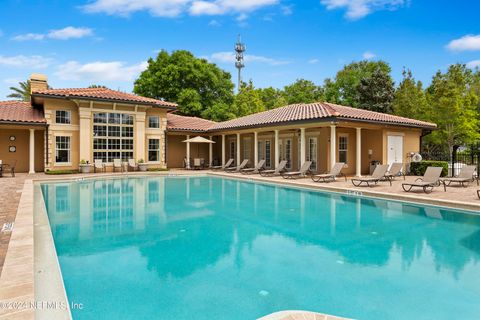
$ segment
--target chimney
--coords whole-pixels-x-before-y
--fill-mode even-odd
[[[31,74],[29,81],[30,81],[30,85],[31,89],[30,88],[31,93],[33,92],[47,90],[48,88],[47,76],[43,74],[39,74],[33,73],[35,74]]]

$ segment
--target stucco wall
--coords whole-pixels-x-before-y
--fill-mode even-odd
[[[27,128],[17,129],[9,127],[0,128],[0,159],[7,164],[12,164],[16,160],[16,172],[29,172],[29,138],[30,132]],[[35,131],[35,163],[34,167],[36,172],[42,172],[44,168],[44,129],[39,129]],[[16,146],[16,152],[9,152],[9,146]],[[10,142],[10,136],[14,136],[15,140]]]

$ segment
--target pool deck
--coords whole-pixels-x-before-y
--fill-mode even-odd
[[[34,302],[36,297],[35,293],[34,242],[33,193],[35,181],[71,180],[69,179],[122,176],[126,173],[101,174],[48,175],[41,173],[28,175],[20,173],[14,178],[9,176],[0,178],[0,228],[6,223],[14,222],[13,231],[5,230],[0,231],[0,302]],[[397,178],[391,187],[388,182],[382,182],[373,187],[354,187],[349,178],[347,182],[341,179],[330,183],[317,183],[308,178],[304,178],[293,180],[287,180],[280,177],[262,177],[258,175],[244,175],[236,173],[201,171],[172,170],[167,172],[143,172],[129,173],[129,175],[167,175],[171,174],[190,175],[212,175],[256,181],[317,189],[354,195],[369,196],[434,205],[445,206],[453,208],[469,210],[480,213],[480,202],[475,191],[480,188],[476,183],[471,183],[467,188],[457,187],[448,187],[447,192],[443,192],[443,186],[434,189],[429,195],[419,191],[407,193],[403,191],[401,185],[404,181],[402,177]],[[32,305],[7,306],[4,304],[0,306],[0,319],[35,319],[36,313]],[[296,311],[283,311],[260,319],[264,320],[327,319],[342,319],[337,317],[310,312]],[[417,177],[406,177],[406,182],[412,182]]]

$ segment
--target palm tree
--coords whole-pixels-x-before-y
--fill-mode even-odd
[[[30,94],[31,92],[30,81],[21,81],[23,82],[19,82],[19,87],[10,87],[10,90],[14,92],[7,96],[9,98],[13,98],[17,100],[26,101],[30,101]]]

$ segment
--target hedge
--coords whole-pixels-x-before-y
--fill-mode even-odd
[[[54,175],[71,174],[75,174],[80,172],[77,170],[49,170],[48,168],[45,172],[45,174]]]
[[[423,176],[428,166],[437,167],[441,167],[443,168],[441,177],[442,176],[447,176],[448,174],[448,162],[446,161],[422,161],[418,162],[412,162],[410,165],[410,170],[413,175],[419,176]]]

